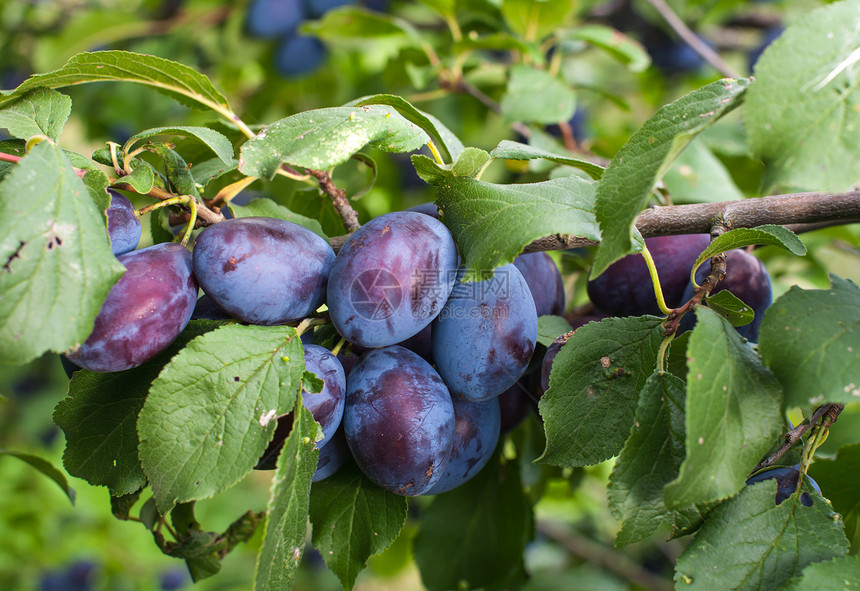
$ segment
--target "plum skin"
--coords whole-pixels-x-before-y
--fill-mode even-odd
[[[559,270],[552,258],[544,252],[520,254],[513,263],[522,274],[531,291],[538,316],[551,315],[560,316],[564,314],[565,306],[565,296],[563,279]]]
[[[226,220],[203,230],[196,239],[193,257],[195,275],[205,293],[222,309],[230,315],[249,323],[261,325],[277,325],[301,319],[311,314],[323,303],[329,274],[335,255],[327,241],[306,228],[284,220],[260,216]]]
[[[476,402],[453,399],[455,418],[454,443],[442,476],[426,494],[432,495],[444,493],[463,484],[472,478],[485,466],[492,456],[499,439],[501,422],[500,406],[498,398],[490,399]]]
[[[600,312],[613,316],[663,315],[658,305],[646,263],[641,254],[630,254],[613,263],[597,278],[587,283],[588,296]],[[706,233],[646,238],[645,242],[654,261],[667,305],[673,309],[681,304],[685,288],[688,284],[692,266],[699,254],[709,245],[710,237]]]
[[[111,200],[106,213],[108,222],[108,232],[110,239],[112,252],[116,256],[132,251],[137,248],[142,234],[142,226],[140,221],[134,213],[134,207],[129,199],[116,191],[108,190]]]
[[[496,268],[494,278],[475,283],[458,282],[440,314],[433,324],[433,356],[437,369],[453,395],[466,400],[480,400],[497,396],[514,384],[525,372],[536,346],[537,334],[537,314],[531,293],[522,275],[513,264]]]
[[[365,352],[351,371],[347,383],[347,396],[343,422],[347,443],[360,469],[375,483],[388,491],[405,496],[414,496],[426,493],[442,476],[454,441],[455,419],[454,406],[447,388],[434,369],[416,353],[397,345]]]
[[[783,466],[769,468],[756,473],[746,481],[747,486],[755,483],[774,478],[777,482],[777,492],[775,496],[775,501],[777,506],[790,497],[798,489],[798,480],[800,476],[799,465],[789,467]],[[802,492],[800,498],[801,503],[805,506],[811,506],[813,502],[812,498],[808,493]],[[821,493],[819,486],[811,477],[806,476],[809,483],[816,492]]]
[[[342,247],[331,269],[327,291],[327,301],[333,325],[342,336],[352,343],[369,348],[391,346],[414,336],[429,324],[442,308],[452,289],[456,273],[456,247],[449,231],[441,222],[421,213],[406,211],[388,213],[371,220],[354,233]]]
[[[121,255],[117,258],[126,268],[126,272],[112,288],[95,320],[94,329],[85,342],[75,351],[67,353],[68,359],[75,364],[91,371],[102,372],[122,371],[139,366],[167,348],[178,336],[189,322],[196,303],[198,286],[192,271],[192,255],[186,248],[174,243],[163,243]]]

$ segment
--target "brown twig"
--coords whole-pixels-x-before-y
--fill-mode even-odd
[[[767,224],[791,225],[794,230],[816,229],[821,223],[834,224],[860,223],[860,191],[851,191],[844,193],[809,193],[789,194],[713,203],[655,207],[643,211],[637,218],[635,225],[644,237],[702,233],[709,233],[715,220],[722,219],[732,228],[749,228]],[[525,252],[560,250],[593,245],[598,243],[580,236],[556,234],[535,241],[525,248]]]
[[[844,404],[834,403],[829,403],[819,407],[813,414],[809,422],[801,424],[787,432],[784,436],[784,440],[780,447],[770,455],[759,463],[752,471],[752,474],[763,468],[770,467],[794,446],[803,436],[808,431],[821,420],[823,425],[826,421],[828,427],[834,423],[841,412],[844,408]]]
[[[713,50],[696,35],[678,16],[664,0],[647,0],[660,14],[673,30],[677,33],[680,38],[705,60],[726,77],[737,78],[741,76]]]
[[[575,531],[561,524],[544,520],[538,520],[536,526],[540,533],[557,542],[572,554],[588,562],[602,567],[612,572],[626,580],[648,591],[672,591],[674,587],[671,582],[645,569],[626,556],[606,546],[582,536]]]
[[[359,228],[358,215],[350,203],[344,190],[337,187],[332,180],[330,176],[326,171],[318,170],[309,170],[309,173],[318,180],[323,191],[332,199],[335,209],[341,217],[347,232],[353,232]]]

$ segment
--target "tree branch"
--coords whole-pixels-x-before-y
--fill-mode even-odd
[[[353,232],[359,228],[358,215],[350,203],[344,190],[337,187],[332,180],[330,176],[326,171],[318,170],[309,170],[310,174],[318,180],[322,189],[331,199],[336,210],[343,220],[345,228],[349,233]]]
[[[669,25],[681,38],[688,45],[705,60],[720,72],[724,76],[732,78],[737,78],[741,76],[713,50],[696,35],[678,16],[664,0],[647,0],[648,3],[655,8]]]
[[[654,207],[643,211],[634,223],[644,237],[701,233],[709,233],[717,220],[723,220],[729,229],[748,228],[769,224],[788,225],[794,232],[820,228],[824,224],[830,225],[856,223],[860,222],[860,190],[844,193],[809,193],[789,194],[713,203]],[[524,252],[559,250],[594,245],[598,243],[580,236],[558,234],[537,240],[527,246]]]
[[[836,403],[828,403],[818,408],[813,414],[809,422],[805,422],[792,429],[785,434],[783,442],[778,449],[758,464],[752,471],[752,474],[763,468],[771,466],[793,447],[803,436],[806,432],[814,426],[820,421],[828,420],[828,425],[834,423],[844,408],[844,404]]]
[[[572,554],[583,559],[591,564],[595,564],[608,570],[628,581],[649,591],[670,591],[675,588],[670,582],[645,569],[626,556],[615,551],[611,548],[586,538],[572,530],[560,524],[544,520],[538,520],[536,526],[539,532],[560,544]]]

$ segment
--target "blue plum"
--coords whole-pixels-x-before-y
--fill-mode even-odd
[[[333,250],[325,240],[306,228],[284,220],[260,217],[249,217],[224,221],[204,229],[196,239],[193,258],[195,275],[205,293],[221,308],[229,314],[248,323],[263,325],[277,325],[304,318],[314,312],[324,301],[329,271],[335,258]]]
[[[327,301],[333,325],[343,337],[355,344],[369,348],[390,346],[401,342],[417,334],[429,324],[442,308],[451,291],[456,273],[456,247],[449,231],[441,222],[421,213],[405,211],[389,213],[373,219],[354,233],[338,253],[329,278]]]
[[[587,291],[591,300],[599,311],[612,316],[662,315],[658,305],[646,263],[640,254],[633,254],[624,257],[611,265],[596,279],[588,282]],[[681,305],[684,291],[689,282],[692,266],[698,256],[709,244],[711,238],[706,234],[695,234],[646,238],[645,242],[654,261],[667,305],[673,308]]]
[[[107,211],[108,229],[113,254],[117,256],[133,250],[138,246],[142,232],[142,224],[135,214],[134,207],[128,198],[114,190],[107,190],[111,198],[110,205]]]
[[[433,356],[437,369],[453,395],[466,400],[481,400],[497,396],[510,387],[523,375],[535,350],[538,323],[534,301],[524,278],[514,265],[509,264],[496,269],[493,278],[478,282],[458,282],[433,325]]]
[[[317,393],[302,392],[302,404],[310,411],[322,430],[324,438],[316,444],[323,450],[333,438],[336,431],[341,424],[344,410],[346,391],[346,377],[342,364],[330,351],[319,345],[304,344],[305,369],[313,373],[323,381],[323,389]],[[285,440],[291,431],[293,420],[293,412],[278,417],[274,436],[258,462],[256,469],[275,469],[276,461]]]
[[[285,77],[298,77],[312,72],[322,65],[327,55],[326,47],[318,38],[296,34],[292,34],[283,38],[276,49],[274,58],[275,62],[275,69]]]
[[[248,8],[246,23],[247,30],[253,36],[263,38],[272,38],[281,36],[294,31],[305,17],[305,12],[302,0],[253,0]]]
[[[342,6],[347,5],[352,3],[352,0],[306,0],[306,6],[309,16],[316,18],[320,17],[330,10]]]
[[[194,311],[192,315],[192,320],[202,319],[213,320],[228,320],[234,318],[218,306],[207,294],[204,294],[197,299]]]
[[[455,426],[454,439],[450,455],[442,476],[426,494],[432,495],[444,493],[457,487],[471,479],[486,465],[495,450],[500,434],[500,408],[498,397],[476,402],[454,399]]]
[[[408,211],[414,211],[425,214],[438,219],[438,209],[434,202],[425,202],[412,207],[408,208]]]
[[[163,243],[121,255],[117,258],[126,268],[126,272],[112,288],[95,320],[93,331],[79,348],[66,353],[72,363],[89,370],[99,372],[123,371],[140,365],[164,350],[175,340],[189,322],[196,303],[198,286],[192,271],[192,255],[186,248],[174,243]]]
[[[736,249],[726,253],[726,278],[717,284],[716,289],[712,295],[727,290],[737,297],[752,309],[754,316],[753,322],[736,328],[737,332],[749,341],[757,342],[759,329],[765,312],[772,302],[772,289],[770,276],[762,261],[744,250]],[[679,326],[679,332],[690,330],[695,326],[695,314],[689,313],[683,317]],[[696,270],[696,282],[701,284],[710,271],[710,265],[705,263]],[[694,292],[692,284],[688,284],[682,302],[693,298]]]
[[[453,402],[446,386],[434,369],[416,353],[397,345],[365,352],[353,368],[348,379],[346,404],[343,421],[346,438],[352,454],[361,470],[377,485],[396,494],[411,496],[424,494],[433,487],[443,474],[454,441],[455,417]]]
[[[329,477],[340,469],[351,456],[342,425],[335,433],[330,441],[319,450],[319,454],[317,468],[312,478],[312,482],[317,482]]]
[[[765,469],[755,474],[746,481],[747,486],[755,483],[770,479],[776,479],[778,486],[775,498],[776,504],[779,505],[798,490],[798,480],[800,476],[799,465],[787,467],[783,466]],[[811,506],[813,502],[811,496],[807,493],[802,493],[800,500],[803,505],[807,506]],[[806,478],[814,490],[820,494],[821,492],[819,486],[812,478],[807,475]]]
[[[497,397],[500,409],[500,434],[506,433],[517,427],[536,406],[539,396],[533,392],[534,374],[529,374],[522,377],[512,386]]]
[[[560,271],[551,257],[544,252],[520,254],[513,263],[522,274],[532,294],[538,316],[551,315],[563,315],[565,308],[565,296],[563,280]]]

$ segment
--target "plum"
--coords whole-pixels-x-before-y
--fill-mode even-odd
[[[510,387],[523,375],[535,350],[538,322],[533,298],[524,278],[514,265],[510,264],[497,268],[493,278],[478,282],[458,282],[433,325],[433,357],[438,371],[453,395],[468,400],[480,400],[497,396]]]
[[[317,482],[329,477],[340,469],[346,462],[351,457],[342,426],[335,433],[330,441],[319,450],[319,454],[317,468],[312,478],[312,482]]]
[[[799,465],[787,467],[783,466],[765,469],[756,473],[745,482],[749,485],[769,479],[776,479],[778,486],[775,498],[776,504],[779,505],[793,494],[798,488],[798,480],[800,476]],[[813,502],[812,498],[809,494],[805,492],[801,494],[801,503],[806,506],[811,506]],[[812,478],[806,476],[809,483],[820,495],[821,492],[819,486]]]
[[[198,286],[192,271],[192,255],[186,248],[174,243],[163,243],[121,255],[117,258],[126,268],[126,272],[112,288],[95,320],[93,331],[83,344],[67,353],[69,361],[88,370],[99,372],[123,371],[139,366],[167,348],[178,336],[189,322],[196,303]]]
[[[305,369],[320,378],[324,385],[319,393],[310,393],[303,389],[302,394],[303,405],[310,411],[322,430],[323,439],[316,444],[322,450],[332,439],[342,421],[346,390],[346,376],[341,362],[328,350],[321,346],[303,343],[304,353]],[[276,461],[285,440],[291,431],[293,420],[293,412],[278,417],[274,438],[267,447],[257,464],[256,469],[275,469]]]
[[[560,271],[551,257],[544,252],[520,254],[513,263],[522,274],[532,294],[538,316],[551,315],[563,315],[565,308],[565,296],[563,280]]]
[[[612,264],[598,278],[588,282],[587,293],[597,309],[610,316],[621,316],[662,315],[658,305],[646,263],[640,253],[626,256]],[[656,266],[667,305],[672,308],[679,306],[690,276],[693,264],[701,252],[708,246],[710,239],[708,234],[693,234],[647,238],[645,242]]]
[[[249,33],[255,37],[264,38],[273,38],[287,34],[295,30],[305,17],[305,12],[302,0],[253,0],[248,7],[246,19],[246,26]]]
[[[288,77],[297,77],[312,72],[322,64],[327,55],[326,47],[318,38],[314,37],[296,34],[289,34],[280,41],[275,53],[275,69],[282,75]]]
[[[452,450],[442,476],[426,494],[432,495],[444,493],[457,487],[466,482],[478,473],[487,463],[495,450],[500,434],[500,407],[497,397],[477,402],[454,399],[455,426]]]
[[[757,342],[759,329],[765,312],[772,302],[772,288],[769,273],[761,260],[744,250],[736,249],[726,253],[726,278],[718,283],[712,295],[724,290],[728,290],[752,309],[755,317],[750,324],[736,327],[737,332],[749,341]],[[686,313],[679,324],[679,333],[692,329],[695,325],[695,313]],[[696,270],[696,282],[701,284],[710,271],[710,265],[705,263]],[[693,297],[694,291],[692,284],[687,285],[682,301],[686,301]]]
[[[196,239],[193,257],[195,275],[205,293],[225,312],[248,323],[263,325],[277,325],[301,319],[311,314],[323,303],[329,274],[335,255],[327,241],[306,228],[285,220],[261,217],[248,217],[227,220],[204,229]]]
[[[417,334],[433,320],[442,308],[452,289],[456,273],[456,247],[449,231],[441,222],[421,213],[404,211],[386,214],[371,220],[352,235],[339,252],[330,273],[327,294],[327,301],[333,325],[342,336],[352,343],[369,348],[390,346],[401,342]]]
[[[135,213],[134,207],[129,199],[116,191],[108,190],[111,198],[110,205],[107,211],[108,229],[113,254],[117,256],[134,250],[138,246],[142,233],[142,225]]]
[[[434,369],[417,354],[402,347],[395,345],[365,353],[353,368],[348,379],[346,404],[343,421],[346,438],[352,454],[361,470],[375,483],[386,490],[405,496],[421,495],[429,491],[442,476],[454,441],[455,417],[453,402],[446,386]]]

